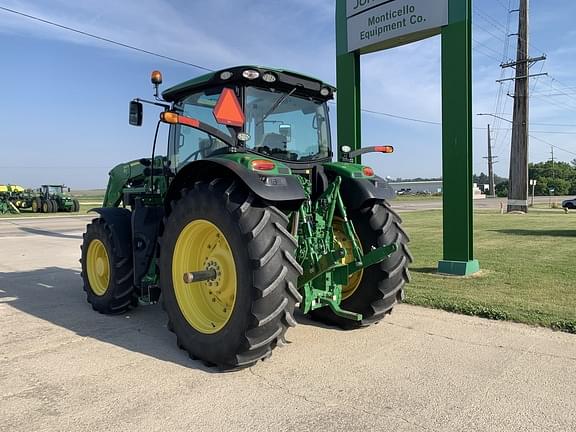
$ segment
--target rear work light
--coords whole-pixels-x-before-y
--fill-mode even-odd
[[[222,80],[226,80],[230,79],[233,75],[233,73],[229,71],[225,71],[220,74],[220,79]]]
[[[247,79],[252,80],[256,79],[260,77],[260,73],[258,71],[250,69],[248,69],[243,71],[242,76]]]
[[[256,160],[252,160],[251,162],[251,166],[253,170],[260,171],[267,171],[274,170],[276,167],[275,163],[268,160],[258,159]]]
[[[272,83],[276,82],[277,79],[275,75],[269,72],[266,72],[262,77],[263,80],[268,83]]]

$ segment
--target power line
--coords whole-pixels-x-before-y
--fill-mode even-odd
[[[197,68],[206,71],[213,71],[213,69],[209,68],[185,61],[151,51],[120,42],[100,36],[67,26],[51,21],[35,16],[31,15],[2,6],[0,6],[0,10],[8,12],[33,20],[69,31],[85,36],[122,47],[157,57],[174,62]]]
[[[530,137],[545,144],[562,151],[572,155],[575,155],[576,157],[576,153],[553,144],[545,140],[534,136],[529,134]]]
[[[160,58],[199,69],[212,72],[214,69],[203,66],[158,53],[94,34],[32,15],[2,6],[0,6],[0,10],[7,12],[68,31],[128,49]],[[366,109],[361,109],[362,112],[403,120],[433,125],[441,125],[441,122],[432,121],[414,118],[378,111]],[[484,14],[477,9],[485,21],[500,31],[503,29],[507,32],[508,30],[503,27],[498,21]],[[534,136],[533,138],[566,152],[572,154],[576,154],[569,151],[553,145]],[[546,124],[550,126],[576,126],[573,124]],[[533,133],[561,133],[563,132],[543,131],[533,131]],[[476,41],[479,44],[484,46],[491,51],[497,52],[490,47],[480,42]],[[483,129],[478,126],[473,129]]]

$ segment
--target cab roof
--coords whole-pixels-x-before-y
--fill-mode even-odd
[[[227,68],[202,75],[167,89],[161,94],[166,101],[172,102],[177,100],[183,96],[190,93],[212,87],[224,85],[228,83],[241,84],[248,84],[266,87],[277,87],[291,88],[298,87],[300,92],[324,99],[332,99],[336,88],[316,78],[287,70],[268,67],[249,65]],[[242,74],[246,70],[254,70],[259,72],[259,78],[251,80],[244,78]],[[268,72],[273,73],[278,80],[273,83],[267,83],[261,77]],[[328,88],[330,92],[329,96],[321,96],[319,91],[323,88]],[[222,79],[220,75],[224,72],[230,72],[231,76],[227,79]]]

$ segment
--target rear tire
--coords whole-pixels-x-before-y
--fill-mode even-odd
[[[302,300],[296,288],[298,278],[302,270],[294,258],[297,242],[286,229],[288,218],[275,207],[266,205],[233,179],[217,179],[210,182],[198,182],[191,189],[182,191],[180,199],[171,203],[172,211],[164,221],[165,230],[162,235],[159,262],[163,304],[169,318],[168,328],[176,333],[178,346],[188,352],[191,357],[227,369],[251,366],[259,360],[269,357],[277,344],[283,342],[287,328],[296,325],[293,313],[296,304]],[[213,329],[201,327],[202,321],[196,321],[197,317],[210,316],[201,298],[213,296],[212,287],[203,281],[184,286],[181,262],[189,263],[197,259],[187,254],[182,262],[180,238],[187,239],[184,233],[197,223],[215,226],[227,245],[221,250],[228,251],[234,263],[235,275],[230,271],[222,276],[222,286],[228,286],[230,277],[234,278],[234,300],[225,303],[218,299],[224,313],[229,315],[226,320],[212,322]],[[221,240],[213,241],[199,235],[187,243],[198,246],[187,250],[201,250],[204,244],[220,250]],[[205,258],[218,261],[221,256],[215,253]],[[208,294],[199,294],[187,290],[208,290]],[[197,271],[205,268],[191,268],[184,271]],[[191,310],[197,315],[191,316]]]
[[[397,244],[400,249],[380,263],[364,269],[361,281],[353,293],[340,304],[343,309],[363,314],[362,321],[353,321],[336,316],[328,307],[316,310],[311,313],[312,318],[347,329],[351,329],[370,325],[378,322],[391,312],[394,306],[404,298],[403,288],[410,280],[408,266],[413,260],[408,248],[409,237],[401,226],[402,220],[386,201],[380,200],[367,203],[358,210],[350,212],[349,217],[353,224],[362,245],[363,252],[367,253],[374,247],[379,247],[393,243]]]
[[[72,212],[78,213],[80,210],[80,204],[78,200],[76,199],[73,200]]]
[[[47,200],[42,200],[41,209],[42,213],[49,213],[51,209],[51,205],[49,201]]]
[[[132,305],[137,304],[136,295],[133,284],[133,271],[131,254],[127,257],[121,257],[115,249],[114,244],[113,232],[103,219],[99,218],[94,220],[88,226],[83,238],[81,265],[82,265],[82,277],[84,284],[83,288],[87,295],[87,300],[92,306],[94,310],[104,314],[118,314],[126,311]]]
[[[42,204],[40,200],[36,198],[37,199],[32,199],[31,206],[32,212],[35,213],[39,213],[41,210],[41,206]]]
[[[54,213],[58,212],[59,210],[58,202],[55,200],[50,200],[51,204],[51,208],[52,208],[51,212]]]

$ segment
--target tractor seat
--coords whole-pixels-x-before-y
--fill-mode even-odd
[[[262,147],[268,147],[270,150],[285,151],[287,150],[287,140],[285,136],[281,134],[275,133],[269,133],[264,136],[262,143]]]

